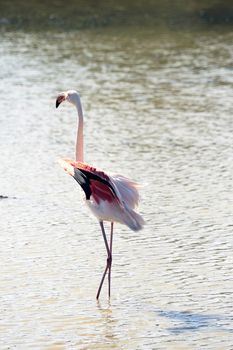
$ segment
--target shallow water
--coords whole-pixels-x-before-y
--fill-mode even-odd
[[[232,33],[219,31],[199,32],[177,32],[158,31],[154,29],[128,28],[58,34],[46,32],[40,34],[13,32],[1,32],[0,55],[0,93],[1,97],[0,136],[1,153],[0,194],[9,198],[0,198],[1,223],[0,246],[1,271],[0,278],[0,349],[173,349],[233,349],[233,260],[232,256],[233,200],[233,158],[232,153],[233,129],[232,106],[233,60]],[[112,298],[108,302],[106,284],[99,303],[95,301],[95,293],[105,265],[105,250],[98,224],[82,204],[77,184],[56,164],[59,157],[73,157],[76,122],[76,111],[66,104],[55,110],[55,98],[58,92],[71,88],[78,89],[81,94],[85,116],[85,147],[86,161],[107,171],[121,173],[131,177],[145,185],[141,190],[142,199],[140,209],[146,221],[145,230],[135,233],[120,225],[116,225],[114,239]]]

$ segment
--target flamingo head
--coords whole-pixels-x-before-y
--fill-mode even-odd
[[[77,100],[79,99],[79,94],[74,90],[69,90],[65,92],[61,92],[58,96],[56,100],[56,108],[58,108],[58,107],[63,101],[67,101],[72,104],[75,105],[77,104]]]

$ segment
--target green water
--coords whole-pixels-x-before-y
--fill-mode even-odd
[[[200,2],[195,0],[183,0],[175,1],[169,0],[163,1],[159,0],[133,1],[128,0],[108,1],[93,0],[83,1],[71,0],[66,2],[57,0],[48,2],[33,0],[29,2],[21,0],[15,1],[10,1],[2,0],[0,4],[0,26],[7,29],[12,28],[18,29],[20,28],[34,30],[54,29],[59,30],[98,28],[117,26],[130,26],[134,25],[149,26],[157,25],[175,29],[180,28],[198,29],[206,26],[210,27],[214,25],[232,26],[233,18],[233,8],[232,1],[228,0],[221,1],[217,0],[214,1],[206,0]]]

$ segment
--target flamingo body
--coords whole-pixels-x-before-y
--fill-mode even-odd
[[[85,194],[85,201],[88,207],[97,218],[100,221],[118,222],[126,225],[131,229],[135,231],[140,230],[143,226],[144,221],[140,215],[133,210],[138,205],[139,195],[137,189],[137,184],[129,179],[119,175],[115,175],[109,176],[104,172],[81,162],[77,162],[67,159],[63,159],[59,162],[67,173],[68,173],[78,182]]]

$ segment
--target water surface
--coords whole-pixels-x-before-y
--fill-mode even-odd
[[[232,149],[233,133],[232,102],[233,62],[232,33],[227,31],[173,32],[133,27],[126,30],[115,29],[61,33],[47,32],[40,33],[2,32],[0,48],[0,88],[1,104],[0,127],[0,195],[9,197],[0,199],[1,222],[0,247],[1,270],[0,281],[1,316],[0,321],[0,349],[167,349],[233,349],[233,322],[232,281],[233,173]],[[105,285],[99,304],[94,297],[105,263],[105,250],[98,224],[82,204],[76,182],[66,175],[57,163],[59,157],[73,157],[76,126],[76,111],[66,104],[55,110],[55,99],[58,92],[71,88],[79,89],[82,99],[85,117],[85,161],[107,171],[125,174],[144,184],[140,209],[146,221],[145,230],[135,233],[120,225],[116,225],[114,242],[112,302],[107,301],[107,290]]]

